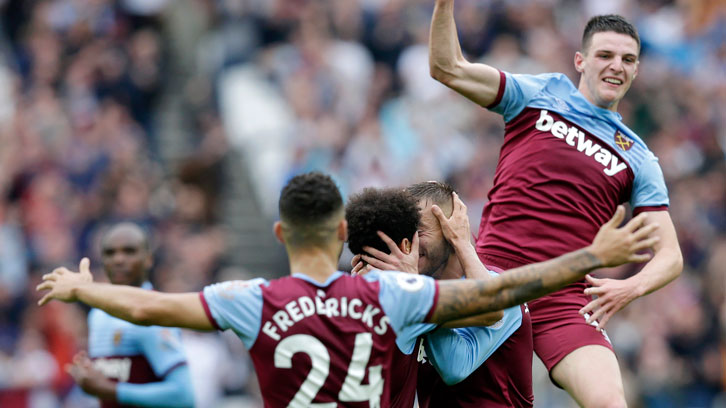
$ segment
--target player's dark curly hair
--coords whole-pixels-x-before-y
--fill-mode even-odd
[[[388,235],[392,240],[398,244],[405,238],[412,240],[414,235],[418,228],[420,220],[420,215],[415,198],[405,190],[398,188],[377,189],[369,188],[351,197],[346,207],[346,219],[348,223],[348,245],[353,254],[363,254],[363,246],[370,246],[386,253],[390,252],[386,244],[380,238],[376,232],[381,231]]]
[[[582,42],[582,51],[587,53],[593,34],[600,32],[606,32],[610,31],[631,36],[632,38],[636,40],[639,50],[641,45],[639,36],[636,28],[623,17],[618,15],[614,15],[601,15],[592,17],[588,22],[583,33]]]
[[[288,227],[288,242],[293,245],[310,244],[318,244],[325,240],[334,230],[335,225],[325,225],[337,213],[343,210],[343,201],[337,186],[330,176],[317,172],[310,172],[293,177],[282,190],[279,201],[280,220]]]

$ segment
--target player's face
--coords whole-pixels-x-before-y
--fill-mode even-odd
[[[138,286],[142,284],[146,278],[146,273],[151,265],[151,257],[146,249],[143,237],[136,234],[131,231],[125,230],[123,231],[112,231],[104,240],[102,244],[102,258],[104,269],[111,283]]]
[[[447,262],[452,252],[452,248],[445,239],[439,223],[431,210],[431,203],[423,200],[419,202],[419,208],[421,212],[421,223],[419,229],[419,259],[418,263],[419,273],[429,276],[437,277],[437,273],[442,271]]]
[[[628,35],[612,32],[598,32],[593,35],[588,49],[583,53],[577,52],[575,58],[576,69],[582,74],[579,89],[588,100],[599,107],[615,111],[619,102],[631,86],[632,81],[637,74],[638,68],[638,45],[635,39]]]

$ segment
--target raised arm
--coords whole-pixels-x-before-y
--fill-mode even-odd
[[[37,303],[41,306],[53,299],[69,302],[79,301],[137,325],[152,325],[187,328],[199,330],[214,330],[213,326],[206,314],[198,293],[187,293],[169,294],[128,286],[93,282],[88,258],[83,258],[79,267],[79,272],[73,272],[63,267],[43,276],[43,282],[36,287],[38,291],[50,291]]]
[[[624,218],[624,208],[619,206],[613,218],[601,227],[592,244],[586,248],[566,254],[551,260],[514,269],[492,279],[488,280],[439,281],[439,298],[431,319],[432,323],[441,323],[480,313],[506,308],[542,296],[580,279],[587,273],[596,268],[614,266],[630,262],[643,262],[650,259],[650,255],[636,253],[656,244],[660,238],[651,235],[659,226],[655,223],[644,226],[646,215],[642,214],[634,218],[622,228],[617,228]]]
[[[598,279],[588,276],[588,282],[594,286],[585,290],[585,294],[599,296],[581,310],[581,314],[591,313],[587,323],[598,322],[598,329],[603,328],[613,315],[638,297],[646,295],[664,286],[679,276],[683,268],[683,260],[676,233],[668,211],[643,212],[646,218],[646,224],[658,223],[661,227],[655,232],[661,239],[653,248],[654,256],[642,269],[639,273],[625,280],[609,279]]]
[[[500,83],[500,74],[498,70],[487,65],[467,62],[462,53],[454,19],[454,0],[436,0],[431,23],[429,43],[429,57],[430,73],[433,78],[485,108],[494,103],[497,95]]]

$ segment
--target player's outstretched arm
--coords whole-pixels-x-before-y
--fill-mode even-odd
[[[498,92],[500,81],[500,75],[498,70],[485,64],[471,63],[464,58],[460,46],[454,18],[454,0],[436,0],[430,29],[429,48],[429,59],[430,73],[433,78],[485,108],[494,103]]]
[[[625,209],[620,205],[613,218],[603,225],[590,246],[547,261],[518,268],[489,280],[467,280],[455,282],[447,281],[439,282],[439,298],[430,322],[440,323],[484,312],[506,308],[550,293],[565,285],[581,279],[586,273],[596,268],[615,266],[630,262],[644,262],[651,258],[649,254],[637,254],[642,250],[653,247],[659,240],[659,236],[650,236],[659,226],[655,223],[644,226],[646,218],[644,213],[634,218],[622,228],[617,228],[624,218]]]
[[[579,313],[583,314],[590,313],[587,323],[598,322],[598,329],[602,329],[613,315],[638,297],[646,295],[664,286],[679,276],[683,268],[683,260],[676,233],[671,218],[666,210],[642,213],[646,218],[646,224],[657,223],[661,227],[655,232],[660,239],[653,248],[654,252],[653,258],[647,263],[639,273],[625,280],[609,279],[598,279],[588,276],[587,278],[592,287],[585,290],[585,294],[599,296],[584,307]]]
[[[41,306],[54,299],[69,302],[79,301],[96,308],[103,310],[112,315],[138,325],[153,325],[188,328],[199,330],[215,330],[206,315],[198,293],[189,293],[169,294],[128,286],[93,282],[88,258],[83,258],[80,263],[79,272],[74,272],[63,267],[57,268],[51,273],[43,275],[43,281],[36,287],[36,291],[48,291],[38,303]]]

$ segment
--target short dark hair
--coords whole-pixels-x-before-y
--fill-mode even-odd
[[[323,225],[343,208],[343,201],[339,189],[330,176],[319,172],[310,172],[293,177],[282,190],[279,201],[280,220],[289,228],[288,232],[294,235],[287,241],[293,245],[312,244],[318,244],[327,237],[334,227]]]
[[[582,42],[582,52],[587,52],[593,35],[599,32],[614,32],[631,36],[638,43],[638,49],[640,49],[641,44],[637,29],[623,17],[619,15],[609,14],[611,15],[600,15],[592,17],[587,23],[583,33]]]
[[[452,197],[452,193],[455,191],[453,187],[447,183],[436,181],[427,181],[414,184],[406,188],[406,191],[410,193],[418,201],[424,199],[433,201],[432,203],[440,206],[453,204]]]
[[[348,242],[349,248],[353,254],[363,254],[363,246],[369,246],[387,253],[391,252],[384,241],[377,235],[377,231],[382,231],[398,244],[405,238],[412,239],[419,226],[420,215],[416,199],[404,189],[398,188],[377,189],[373,188],[366,188],[361,192],[351,197],[346,207],[346,219],[348,223]]]

